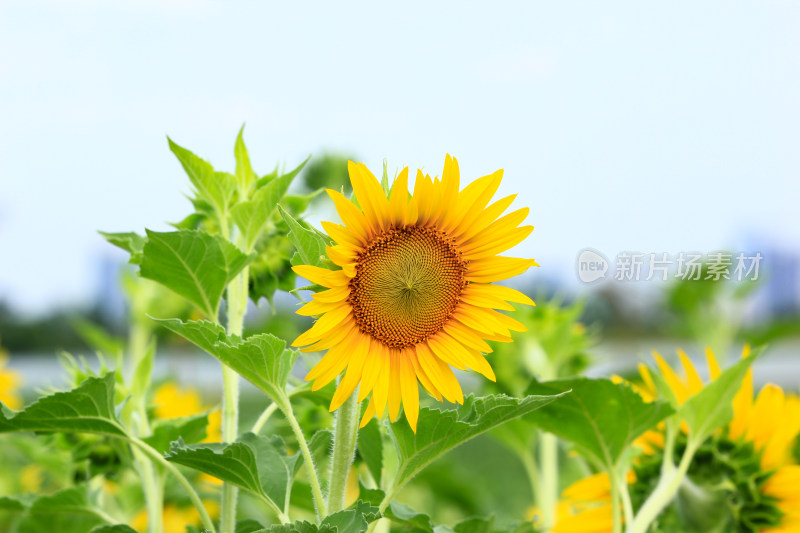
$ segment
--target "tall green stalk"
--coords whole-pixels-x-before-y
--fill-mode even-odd
[[[238,435],[239,375],[233,370],[222,364],[223,382],[222,432],[222,440],[227,443],[234,442]],[[247,302],[249,270],[246,266],[233,280],[227,287],[227,334],[241,336],[243,331],[243,325]],[[238,488],[230,483],[224,483],[221,498],[221,514],[220,529],[221,533],[234,533],[236,524],[236,507]]]
[[[357,388],[337,411],[335,425],[335,432],[332,459],[332,465],[327,512],[333,513],[344,509],[346,496],[347,480],[354,457],[357,440],[359,417],[360,413],[359,404],[357,400]]]

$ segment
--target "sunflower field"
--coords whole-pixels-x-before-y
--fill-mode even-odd
[[[338,173],[325,172],[314,190],[296,193],[295,180],[321,171],[307,160],[264,174],[253,168],[242,128],[235,141],[233,168],[223,170],[170,139],[167,146],[185,172],[190,210],[167,231],[100,232],[108,245],[123,249],[130,261],[121,274],[128,325],[121,334],[87,321],[73,324],[93,350],[60,356],[63,385],[21,395],[24,376],[8,367],[8,354],[0,355],[0,531],[11,533],[389,533],[526,533],[774,533],[800,532],[800,396],[771,383],[756,387],[752,366],[770,355],[764,334],[745,341],[713,305],[722,289],[710,282],[671,288],[680,319],[698,328],[688,333],[699,353],[654,351],[634,368],[607,369],[595,364],[600,331],[588,321],[586,303],[514,288],[517,275],[541,269],[533,258],[514,256],[512,248],[535,235],[525,194],[500,195],[503,169],[481,177],[461,175],[458,158],[442,153],[442,169],[370,168],[357,161],[342,161]],[[167,350],[188,352],[192,364],[213,361],[220,395],[160,369]],[[254,331],[247,317],[261,308],[273,309],[270,328]],[[279,314],[275,300],[292,297],[297,317]],[[327,208],[330,220],[315,222],[308,212],[311,205]],[[164,217],[153,211],[154,225]]]

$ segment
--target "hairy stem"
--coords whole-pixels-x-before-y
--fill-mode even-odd
[[[273,402],[265,409],[251,428],[251,432],[255,434],[259,434],[263,427],[272,415],[278,408],[277,404]]]
[[[357,388],[337,411],[336,418],[329,494],[328,499],[328,513],[333,513],[343,509],[345,505],[347,482],[349,471],[354,458],[357,439],[360,410],[357,398],[358,390]]]
[[[627,529],[627,533],[646,533],[650,525],[667,505],[674,499],[688,470],[697,447],[690,442],[683,454],[681,461],[677,469],[662,469],[662,475],[657,486],[642,506],[632,522]]]
[[[325,517],[327,515],[325,503],[315,465],[306,440],[301,428],[294,414],[289,398],[285,394],[277,398],[275,398],[276,402],[286,418],[295,436],[304,459],[304,466],[308,476],[316,509],[317,518]]]
[[[239,375],[226,365],[222,365],[223,381],[222,432],[222,442],[230,443],[235,441],[238,435]],[[227,334],[241,336],[243,331],[243,325],[248,295],[248,286],[249,270],[246,266],[232,281],[227,287]],[[221,498],[221,514],[220,525],[221,533],[234,533],[236,525],[236,506],[238,489],[235,485],[225,482],[223,486]]]
[[[127,440],[139,449],[153,461],[162,466],[163,468],[174,476],[186,491],[192,503],[199,513],[203,527],[212,533],[216,533],[216,528],[200,498],[192,485],[184,475],[178,470],[176,466],[168,461],[156,450],[143,441],[135,437],[128,435]]]

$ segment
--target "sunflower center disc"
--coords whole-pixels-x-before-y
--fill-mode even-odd
[[[356,322],[362,332],[394,348],[402,348],[419,343],[440,330],[449,319],[458,303],[461,292],[467,283],[464,279],[467,266],[449,238],[433,228],[414,226],[391,229],[375,237],[358,258],[355,277],[350,282],[351,291],[349,299]]]

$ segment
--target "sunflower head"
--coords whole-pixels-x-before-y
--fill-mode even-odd
[[[796,465],[793,450],[800,434],[800,398],[787,394],[777,385],[767,384],[754,396],[753,373],[749,369],[734,399],[732,420],[708,439],[696,453],[675,505],[665,511],[659,519],[664,531],[686,528],[687,519],[697,523],[704,520],[731,531],[753,533],[800,531],[800,466]],[[633,464],[637,480],[630,486],[634,503],[643,501],[659,481],[664,439],[662,429],[646,432],[636,443],[646,452]],[[678,350],[681,370],[673,369],[657,351],[653,353],[659,373],[669,387],[678,404],[682,404],[703,389],[705,384],[695,366],[685,352]],[[649,367],[639,365],[642,385],[633,385],[647,401],[657,398],[658,394]],[[720,367],[712,351],[707,349],[705,355],[710,381],[716,380],[720,373]],[[683,426],[677,445],[677,456],[681,455],[686,445],[687,426]],[[749,346],[745,346],[741,357],[747,357],[751,354]]]
[[[502,170],[478,179],[461,189],[458,162],[447,155],[441,179],[417,172],[413,193],[409,193],[407,167],[399,173],[388,195],[364,164],[350,162],[348,168],[356,203],[335,191],[328,189],[343,224],[323,222],[323,227],[336,244],[326,249],[329,259],[340,269],[332,270],[303,265],[294,267],[295,273],[327,289],[313,294],[313,300],[297,312],[302,315],[318,317],[313,327],[295,339],[294,346],[304,346],[303,351],[328,351],[307,376],[317,390],[343,374],[330,407],[333,412],[359,387],[358,401],[371,397],[361,425],[388,410],[391,419],[396,419],[402,406],[410,425],[415,431],[419,407],[418,382],[436,399],[463,403],[463,395],[452,368],[474,370],[493,380],[495,375],[483,354],[492,352],[486,340],[511,342],[511,331],[526,331],[522,323],[496,310],[514,310],[508,302],[535,305],[526,295],[507,287],[491,284],[521,273],[536,264],[534,260],[497,255],[521,242],[534,228],[520,225],[529,213],[527,207],[502,216],[516,195],[490,202],[501,182]]]

